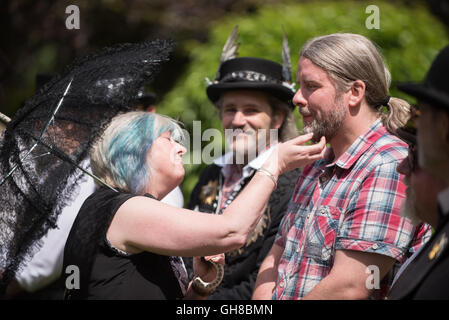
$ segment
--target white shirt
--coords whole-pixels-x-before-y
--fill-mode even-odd
[[[77,214],[85,200],[95,191],[95,183],[91,177],[85,175],[73,194],[73,202],[64,208],[58,217],[57,224],[57,228],[49,230],[42,240],[42,246],[39,250],[20,272],[16,274],[16,280],[24,290],[32,292],[44,287],[59,278],[62,272],[63,258],[64,247],[72,226]],[[86,160],[80,165],[85,169],[88,165],[88,161]]]
[[[263,152],[256,157],[243,167],[242,172],[242,178],[245,178],[249,176],[253,170],[256,170],[262,167],[262,166],[271,154],[276,147],[277,143],[276,145],[272,145],[269,149]],[[231,151],[213,161],[215,165],[222,167],[222,173],[224,174],[226,169],[226,165],[233,164],[234,159],[233,158],[233,152]]]
[[[178,186],[174,189],[164,197],[161,201],[162,202],[176,207],[183,208],[184,204],[184,197],[182,192],[179,186]]]

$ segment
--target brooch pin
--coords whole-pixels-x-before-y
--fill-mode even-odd
[[[216,180],[214,181],[209,181],[207,185],[206,185],[201,188],[201,192],[199,196],[200,200],[204,203],[208,205],[211,205],[217,194],[218,185],[218,181]]]
[[[430,260],[434,260],[433,259],[438,257],[441,253],[445,247],[448,241],[446,234],[443,234],[440,238],[437,243],[435,243],[430,252],[428,256]]]

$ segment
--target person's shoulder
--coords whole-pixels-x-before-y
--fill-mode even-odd
[[[100,187],[92,194],[86,199],[81,208],[79,213],[88,211],[86,212],[96,211],[102,208],[106,208],[115,212],[118,207],[130,198],[135,197],[135,195],[117,190],[112,189],[108,187]]]
[[[108,187],[103,186],[98,188],[86,199],[90,201],[93,199],[98,199],[96,200],[103,199],[107,199],[114,198],[125,195],[126,193],[116,190],[113,189]]]
[[[374,152],[373,156],[373,162],[376,165],[380,165],[394,162],[398,162],[404,159],[408,154],[408,145],[403,141],[399,138],[385,129],[381,131],[382,133],[376,141],[374,141],[372,147]]]
[[[388,150],[389,148],[394,149],[394,148],[399,149],[407,149],[408,147],[407,143],[402,140],[397,136],[389,131],[383,126],[381,126],[377,132],[377,137],[375,141],[373,141],[373,145],[380,150]]]

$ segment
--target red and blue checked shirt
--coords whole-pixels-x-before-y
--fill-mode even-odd
[[[305,167],[297,182],[294,193],[276,236],[275,244],[284,248],[278,267],[278,278],[272,299],[301,299],[315,287],[322,279],[328,275],[332,267],[335,250],[351,250],[375,253],[389,256],[395,259],[398,265],[428,240],[432,232],[428,225],[413,226],[407,219],[401,218],[400,211],[401,203],[405,196],[405,186],[396,168],[400,161],[407,156],[407,145],[390,133],[382,125],[378,119],[370,127],[367,133],[359,137],[336,161],[332,161],[333,155],[330,149],[325,158]],[[394,274],[391,274],[380,283],[381,289],[374,292],[373,298],[384,298]]]

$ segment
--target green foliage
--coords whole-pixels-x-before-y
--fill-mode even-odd
[[[239,25],[240,56],[250,56],[261,57],[281,62],[282,26],[284,26],[290,45],[292,60],[292,70],[294,80],[300,47],[309,39],[316,36],[339,32],[359,33],[368,37],[378,45],[392,74],[393,83],[397,81],[421,81],[437,52],[449,42],[444,27],[428,11],[426,7],[395,4],[375,1],[380,10],[380,29],[368,30],[364,24],[370,13],[365,12],[367,6],[373,3],[361,1],[336,1],[328,2],[293,4],[261,7],[255,14],[248,16],[228,16],[211,27],[209,43],[201,44],[194,41],[184,43],[185,48],[190,54],[191,63],[172,91],[165,98],[159,109],[163,113],[176,118],[183,122],[191,133],[193,120],[201,120],[202,130],[221,127],[215,108],[208,100],[205,92],[206,86],[205,78],[214,79],[223,45],[235,25]],[[187,200],[198,178],[198,173],[202,166],[187,166],[183,188],[184,194]],[[393,87],[389,93],[393,96],[406,97]]]

